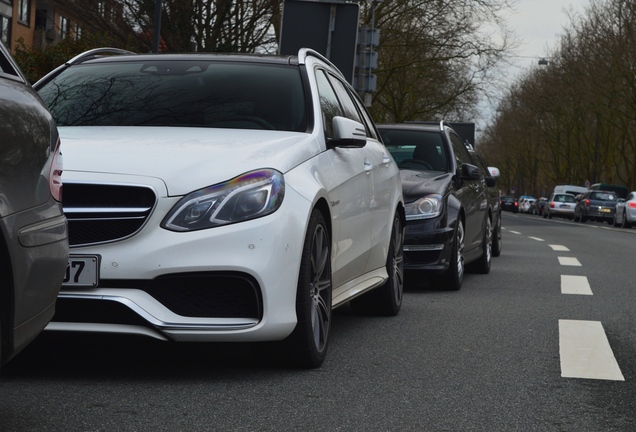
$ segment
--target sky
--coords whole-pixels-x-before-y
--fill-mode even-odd
[[[516,0],[514,7],[515,12],[510,12],[504,15],[510,27],[520,40],[521,46],[515,51],[519,57],[515,59],[520,67],[527,67],[538,63],[538,59],[546,56],[549,50],[558,47],[560,36],[564,33],[563,29],[570,24],[569,12],[583,14],[590,0]]]
[[[506,21],[510,29],[514,32],[519,44],[510,60],[512,64],[507,70],[507,77],[506,82],[512,83],[519,76],[530,69],[536,67],[541,67],[538,63],[540,59],[548,56],[549,52],[559,46],[560,37],[564,34],[564,29],[568,27],[571,21],[570,15],[575,14],[584,15],[585,9],[589,4],[591,0],[511,0],[513,4],[513,10],[501,15]],[[491,100],[480,107],[480,117],[477,121],[477,130],[483,129],[490,120],[496,107],[489,105],[494,102]]]

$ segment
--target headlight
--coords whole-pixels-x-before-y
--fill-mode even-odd
[[[432,194],[421,198],[414,202],[405,205],[406,219],[409,220],[413,220],[433,218],[438,216],[442,213],[443,207],[443,203],[442,196],[437,194]]]
[[[285,187],[282,173],[271,169],[264,169],[244,174],[226,182],[208,187],[190,194],[181,199],[172,209],[164,219],[161,225],[164,228],[175,231],[190,231],[210,228],[244,221],[264,216],[275,212],[280,206],[283,200]]]

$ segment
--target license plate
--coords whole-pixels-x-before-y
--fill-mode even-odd
[[[602,208],[601,207],[600,212],[609,213],[611,210],[607,208]]]
[[[62,286],[67,287],[96,287],[98,282],[99,257],[95,255],[70,255],[65,275]]]
[[[560,205],[560,208],[567,208],[567,209],[571,208],[570,205],[564,204]]]

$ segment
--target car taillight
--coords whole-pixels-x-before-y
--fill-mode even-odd
[[[514,202],[514,205],[517,206],[518,206],[518,202]]]
[[[52,158],[50,171],[49,174],[49,185],[51,193],[53,197],[56,201],[61,202],[62,200],[62,181],[63,163],[62,154],[60,150],[60,141],[59,136],[58,138]]]
[[[590,201],[591,200],[587,199],[584,201],[585,206],[588,207],[589,207],[590,203]]]
[[[627,206],[630,208],[636,208],[636,202],[629,202],[628,201]]]
[[[554,208],[555,206],[554,202],[551,202],[550,205],[551,208]]]

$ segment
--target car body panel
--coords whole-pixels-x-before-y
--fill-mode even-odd
[[[0,284],[1,354],[0,363],[4,364],[22,350],[47,325],[54,313],[56,299],[65,271],[68,254],[68,242],[67,223],[60,203],[53,198],[50,183],[50,170],[60,168],[53,166],[53,158],[58,156],[58,133],[51,115],[26,80],[4,46],[0,43],[0,126],[0,232],[0,264],[3,268]]]
[[[632,191],[627,195],[625,199],[619,199],[617,203],[615,208],[616,218],[616,224],[632,225],[636,225],[636,191]]]

